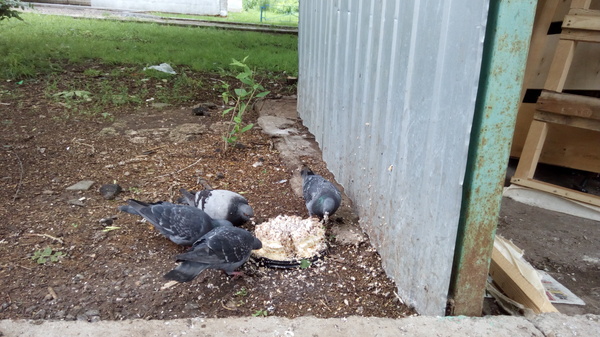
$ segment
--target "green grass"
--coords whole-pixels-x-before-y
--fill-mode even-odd
[[[92,59],[99,60],[105,64],[147,66],[165,62],[171,64],[177,71],[177,66],[186,66],[195,71],[216,71],[223,69],[230,71],[231,58],[242,59],[248,55],[247,64],[259,72],[287,73],[291,75],[298,75],[297,36],[292,35],[234,31],[210,28],[167,26],[150,23],[109,21],[23,13],[22,18],[26,21],[6,20],[0,23],[0,78],[11,79],[30,77],[59,70],[64,63],[79,63]]]
[[[228,12],[228,17],[212,16],[204,16],[168,13],[155,12],[151,14],[163,17],[196,19],[209,21],[232,22],[277,25],[293,26],[298,27],[298,16],[290,15],[283,15],[271,12],[266,12],[263,14],[264,18],[261,23],[261,17],[260,10],[256,9],[250,9],[250,10],[239,12]]]

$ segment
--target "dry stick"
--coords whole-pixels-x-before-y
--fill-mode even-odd
[[[55,237],[48,234],[42,234],[32,233],[30,234],[25,234],[28,236],[36,236],[49,238],[53,240],[57,241],[62,244],[64,244],[63,240]]]
[[[181,172],[199,163],[202,159],[201,157],[200,159],[199,159],[193,163],[183,168],[178,170],[171,173],[168,173],[157,177],[159,178],[167,176],[176,174]]]
[[[57,299],[58,297],[56,293],[52,287],[48,287],[48,291],[51,296],[53,299]]]
[[[18,161],[20,169],[20,173],[19,182],[17,186],[17,188],[12,200],[14,203],[17,198],[21,188],[24,174],[23,164],[20,158],[16,152],[17,151],[12,150],[12,151],[15,155]]]
[[[88,144],[81,142],[78,140],[74,140],[75,143],[78,144],[86,146],[91,148],[92,149],[92,153],[95,153],[95,149],[93,145]]]

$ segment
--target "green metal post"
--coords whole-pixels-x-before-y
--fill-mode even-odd
[[[537,0],[523,1],[491,0],[489,9],[481,72],[464,185],[462,205],[449,296],[452,302],[450,315],[481,316],[483,300],[502,196],[502,190],[515,124]]]

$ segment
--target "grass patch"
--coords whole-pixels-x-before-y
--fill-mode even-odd
[[[64,63],[81,63],[86,60],[97,59],[106,64],[147,66],[166,62],[174,67],[185,66],[195,71],[206,71],[231,70],[229,63],[232,58],[241,59],[250,54],[246,64],[260,72],[285,73],[297,76],[298,67],[297,44],[297,36],[291,35],[233,31],[211,28],[168,26],[151,23],[129,22],[118,22],[105,20],[79,19],[68,17],[23,13],[22,18],[26,21],[10,20],[0,23],[0,78],[11,79],[36,76],[41,73],[59,71]]]
[[[286,15],[277,13],[270,11],[263,12],[263,19],[261,22],[261,13],[259,9],[250,9],[240,12],[228,12],[228,17],[214,16],[208,16],[192,15],[168,13],[154,12],[151,14],[163,17],[177,18],[192,19],[210,21],[237,23],[268,24],[269,25],[282,25],[296,27],[298,26],[298,15]]]

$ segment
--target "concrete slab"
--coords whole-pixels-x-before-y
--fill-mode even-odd
[[[559,314],[536,315],[531,321],[523,317],[491,316],[481,318],[459,317],[412,317],[400,319],[354,317],[331,319],[322,319],[311,317],[301,317],[293,319],[275,317],[221,318],[201,318],[164,321],[149,320],[103,321],[92,323],[77,321],[44,321],[6,320],[0,321],[0,336],[111,336],[115,337],[126,336],[131,337],[170,336],[327,336],[460,336],[528,337],[535,336],[596,336],[600,330],[599,317],[594,315],[576,316],[567,316]]]

